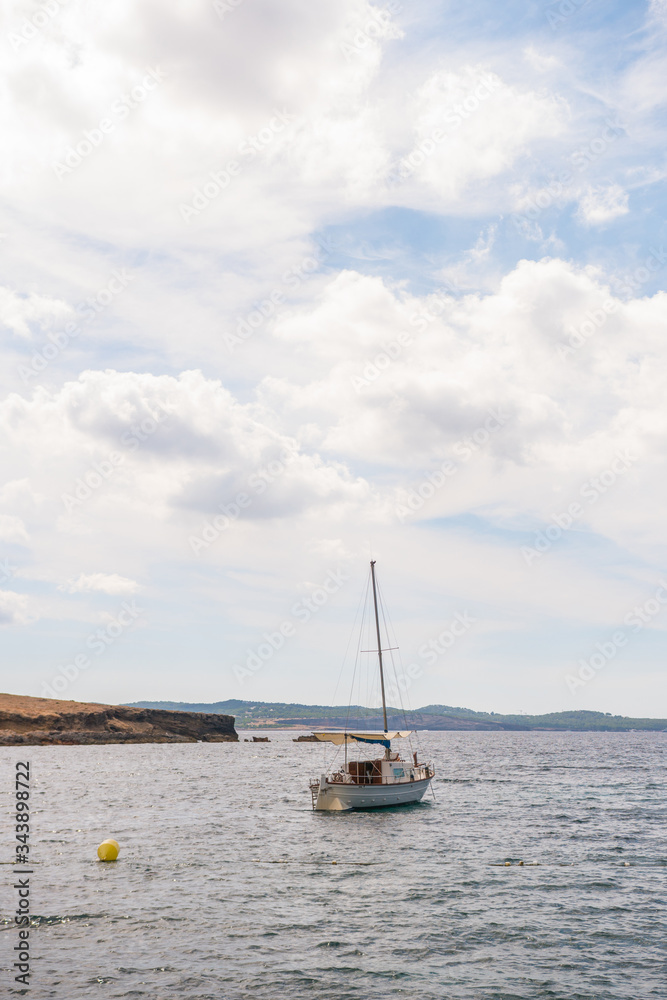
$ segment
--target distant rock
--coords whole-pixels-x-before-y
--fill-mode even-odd
[[[136,708],[4,694],[0,694],[0,745],[82,745],[128,743],[165,743],[238,741],[233,716],[214,714]]]
[[[319,742],[315,735],[301,735],[298,737],[293,739],[293,742]]]

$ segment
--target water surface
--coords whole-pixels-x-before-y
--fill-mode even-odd
[[[35,955],[30,997],[72,1000],[85,997],[208,1000],[391,1000],[612,1000],[667,998],[665,959],[667,878],[665,772],[666,733],[420,733],[422,750],[436,765],[435,795],[414,806],[348,814],[312,813],[307,781],[320,774],[328,746],[292,743],[293,732],[272,733],[270,744],[206,744],[0,749],[5,816],[9,814],[14,761],[30,757],[33,773],[33,913],[37,915],[31,939]],[[10,866],[4,865],[2,979],[11,984],[9,955],[17,937],[10,920],[15,904]],[[97,862],[96,846],[108,836],[119,840],[122,855],[114,865]],[[12,832],[5,826],[3,862],[13,860]]]

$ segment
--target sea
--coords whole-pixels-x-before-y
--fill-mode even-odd
[[[328,745],[292,742],[297,732],[271,731],[269,743],[242,742],[233,743],[1,748],[0,753],[3,814],[2,997],[180,1000],[577,1000],[637,1000],[666,998],[667,816],[664,733],[437,732],[419,733],[420,757],[435,762],[434,790],[418,805],[344,814],[313,812],[308,782],[323,771],[335,751]],[[13,828],[10,824],[15,762],[28,759],[32,773],[30,987],[14,982],[15,909]],[[121,845],[117,862],[98,862],[96,846],[111,836]]]

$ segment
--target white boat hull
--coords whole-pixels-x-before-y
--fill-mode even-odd
[[[393,806],[419,802],[428,788],[431,778],[391,784],[368,784],[336,783],[327,781],[323,776],[319,784],[319,788],[314,808],[320,811],[347,811],[355,809],[366,809]]]

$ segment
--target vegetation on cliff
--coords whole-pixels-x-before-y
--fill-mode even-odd
[[[667,720],[646,718],[640,719],[592,711],[573,711],[552,713],[541,715],[503,714],[491,712],[479,712],[464,708],[441,705],[429,705],[419,709],[405,712],[397,708],[387,708],[390,726],[402,727],[405,721],[415,729],[444,730],[452,729],[596,731],[667,730]],[[139,702],[133,704],[144,708],[195,711],[211,713],[233,712],[239,728],[269,728],[362,725],[368,728],[383,728],[379,710],[356,706],[327,706],[292,703],[269,703],[232,699],[215,703]]]

